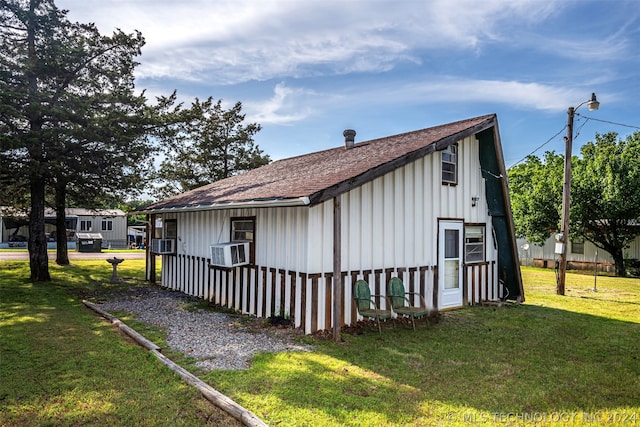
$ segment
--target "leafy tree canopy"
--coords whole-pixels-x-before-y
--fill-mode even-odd
[[[149,107],[144,93],[135,94],[133,71],[144,40],[139,32],[128,34],[118,30],[110,36],[102,36],[93,24],[72,23],[66,19],[66,11],[59,10],[52,0],[0,0],[0,143],[0,176],[8,191],[1,196],[12,197],[21,190],[29,196],[29,247],[32,280],[50,280],[44,228],[44,210],[48,188],[55,192],[55,208],[63,214],[68,191],[74,194],[77,200],[93,200],[142,187],[148,158],[154,150],[149,137],[161,123],[161,113],[173,104],[175,97],[160,98],[155,106]]]
[[[625,276],[624,252],[640,233],[640,131],[629,135],[623,140],[617,140],[618,134],[611,132],[602,135],[596,134],[595,142],[589,142],[581,148],[581,158],[575,162],[572,186],[571,227],[574,232],[583,236],[600,248],[610,253],[615,261],[616,275]]]
[[[541,245],[546,241],[551,234],[557,231],[561,213],[562,183],[564,156],[551,152],[547,152],[543,159],[533,156],[528,156],[524,163],[514,166],[508,171],[512,208],[517,236],[526,238],[530,242]]]
[[[241,113],[242,105],[239,101],[228,110],[223,109],[221,100],[214,102],[210,96],[206,101],[195,100],[189,111],[190,118],[186,124],[175,126],[175,133],[165,133],[165,157],[161,164],[158,174],[159,186],[157,190],[158,197],[163,198],[196,188],[269,163],[270,157],[264,154],[254,142],[253,137],[261,128],[259,124],[254,123],[244,124],[245,115]]]
[[[595,142],[590,142],[581,147],[581,156],[572,158],[570,233],[572,237],[581,236],[613,256],[617,276],[625,276],[624,252],[640,233],[640,132],[636,132],[622,140],[618,140],[618,133],[595,134]],[[564,156],[548,151],[543,159],[530,155],[525,162],[511,168],[508,173],[516,234],[540,246],[555,232],[560,229]]]

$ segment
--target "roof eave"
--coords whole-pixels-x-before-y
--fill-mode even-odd
[[[213,210],[248,208],[265,208],[282,207],[305,206],[310,204],[310,199],[307,197],[300,197],[296,198],[277,198],[264,200],[264,199],[236,201],[213,202],[213,203],[176,206],[171,206],[147,209],[143,209],[137,212],[145,214],[155,214],[175,212],[187,212]]]

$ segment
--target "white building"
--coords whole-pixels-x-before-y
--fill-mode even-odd
[[[520,300],[524,298],[496,115],[488,115],[403,134],[357,143],[348,140],[341,147],[282,160],[153,204],[142,210],[151,216],[149,223],[163,226],[150,231],[153,252],[163,254],[160,284],[258,317],[289,316],[308,333],[333,327],[334,272],[340,272],[341,280],[336,289],[342,300],[340,324],[351,324],[359,319],[352,301],[352,285],[361,277],[369,283],[373,293],[386,295],[386,284],[394,275],[402,278],[408,290],[424,294],[432,311],[502,299]],[[150,254],[147,260],[147,277],[155,281],[155,257]],[[383,307],[387,304],[383,297],[378,303]]]
[[[78,233],[100,233],[102,240],[102,247],[127,248],[127,215],[120,209],[95,209],[67,208],[65,211],[67,228],[69,237],[69,248],[74,249],[75,245],[74,236]],[[11,213],[6,207],[0,215],[0,224],[1,234],[0,247],[26,247],[29,234],[28,215],[21,213]],[[55,232],[56,228],[55,223],[56,215],[53,209],[45,209],[45,231],[49,239],[49,246],[54,248],[56,244]]]
[[[575,238],[569,241],[569,245],[567,249],[567,261],[569,269],[582,270],[595,270],[597,265],[597,270],[613,273],[615,272],[615,267],[613,257],[606,251],[597,247],[592,243],[583,238]],[[522,264],[546,268],[556,268],[556,263],[559,255],[555,253],[556,249],[556,241],[554,236],[550,236],[542,246],[537,245],[530,243],[525,239],[518,239],[519,257]],[[623,253],[626,260],[633,260],[637,263],[640,258],[640,237],[637,237]]]

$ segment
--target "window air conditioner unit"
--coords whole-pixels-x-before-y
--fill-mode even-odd
[[[211,264],[215,266],[225,267],[229,268],[249,264],[249,242],[228,242],[219,244],[211,245]]]
[[[176,247],[175,244],[175,239],[151,239],[151,252],[155,254],[175,254]]]

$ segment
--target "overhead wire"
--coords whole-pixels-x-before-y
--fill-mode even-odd
[[[580,134],[580,132],[582,129],[590,119],[588,117],[582,116],[580,117],[583,117],[585,119],[581,125],[575,130],[575,136],[573,137],[574,141],[577,139]]]
[[[545,142],[536,148],[530,153],[525,156],[521,159],[510,166],[509,166],[508,170],[515,166],[524,161],[528,157],[532,155],[556,138],[559,135],[567,128],[567,124],[562,129],[555,134]]]
[[[575,114],[575,115],[583,117],[587,119],[587,120],[591,120],[599,122],[606,123],[618,126],[627,127],[631,128],[638,129],[640,130],[640,126],[632,125],[625,124],[596,118],[585,116],[578,113]]]
[[[589,117],[575,112],[575,116],[579,116],[585,119],[583,123],[577,128],[574,138],[575,140],[580,134],[580,132],[587,122],[591,120],[599,122],[606,123],[618,126],[626,127],[640,130],[640,126],[630,125],[611,121]],[[525,156],[507,168],[510,169],[524,161],[528,157],[534,154],[539,150],[548,144],[552,141],[567,128],[566,124],[562,129],[555,134],[545,142],[536,148],[530,153]]]

